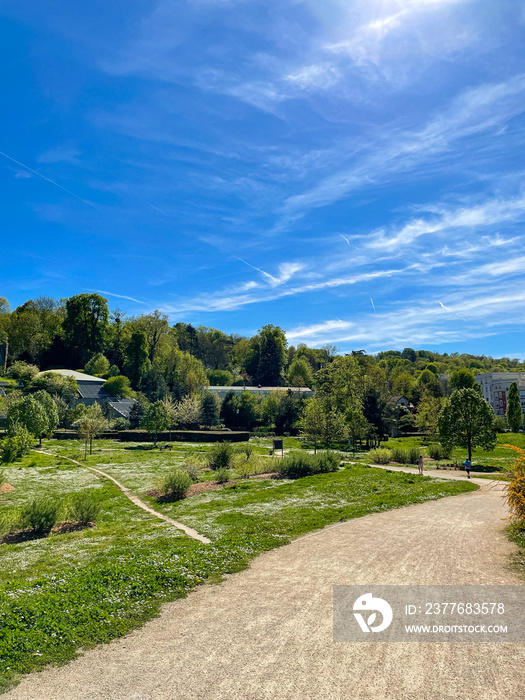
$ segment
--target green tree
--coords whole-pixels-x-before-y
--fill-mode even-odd
[[[282,385],[284,367],[287,359],[286,349],[287,341],[283,330],[279,327],[268,324],[261,329],[255,339],[255,343],[257,352],[257,367],[255,377],[257,383],[262,386],[278,386]]]
[[[328,399],[333,407],[344,414],[348,409],[360,409],[362,405],[363,387],[363,373],[356,358],[351,356],[337,357],[331,362],[316,372],[315,379],[315,387],[318,396]]]
[[[157,401],[149,406],[142,420],[141,425],[147,430],[154,435],[154,445],[156,448],[158,433],[167,429],[170,425],[170,418],[168,410],[164,402],[162,401]]]
[[[508,391],[507,398],[506,419],[511,431],[515,433],[522,427],[524,420],[519,391],[517,383],[513,382],[510,386]]]
[[[348,428],[348,434],[352,444],[353,453],[355,454],[357,445],[359,443],[365,438],[371,429],[371,424],[366,419],[360,409],[349,409],[346,413],[345,417]]]
[[[209,382],[211,386],[231,386],[233,382],[233,377],[232,373],[226,370],[208,370],[207,374]]]
[[[129,322],[135,332],[143,332],[146,336],[148,348],[148,355],[151,362],[155,359],[159,345],[163,339],[170,332],[168,317],[160,312],[159,310],[155,310],[152,314],[143,314]]]
[[[66,343],[76,359],[84,364],[87,359],[94,354],[103,351],[109,331],[109,314],[107,300],[98,294],[89,294],[85,293],[68,298],[66,302],[66,316],[63,323]]]
[[[438,418],[445,402],[445,398],[438,398],[428,394],[424,394],[418,405],[418,409],[416,419],[416,425],[418,429],[426,433],[431,438],[436,437],[438,432]]]
[[[148,344],[146,335],[143,331],[138,331],[133,333],[126,347],[124,365],[124,371],[131,381],[133,388],[138,389],[143,378],[151,366],[148,353]]]
[[[89,375],[98,376],[102,376],[108,373],[110,368],[110,364],[107,358],[101,353],[96,353],[87,363],[84,368],[85,373]]]
[[[130,381],[128,377],[122,375],[111,377],[103,384],[102,389],[112,396],[117,396],[123,398],[134,398],[135,394],[130,385]]]
[[[465,368],[460,368],[452,372],[449,380],[451,388],[454,390],[466,388],[472,388],[476,385],[475,376],[473,372]]]
[[[200,410],[200,423],[206,427],[210,428],[210,427],[215,426],[219,423],[220,413],[220,401],[217,395],[210,392],[205,392],[202,398]]]
[[[89,440],[90,452],[90,456],[92,453],[92,440],[108,428],[108,422],[104,416],[102,409],[99,403],[95,403],[85,409],[78,422],[79,435],[85,442],[85,460],[87,457],[87,445]]]
[[[345,439],[347,431],[344,416],[334,408],[332,408],[328,402],[318,398],[314,398],[306,401],[303,417],[300,422],[300,427],[301,435],[310,441],[314,443],[314,453],[316,453],[318,440],[328,445],[336,441],[340,441]]]
[[[184,396],[181,400],[175,404],[171,410],[168,409],[170,418],[178,427],[190,429],[198,427],[201,413],[201,400],[198,394]]]
[[[36,392],[31,396],[43,407],[46,416],[47,424],[42,432],[45,436],[52,436],[59,423],[59,413],[56,400],[50,394],[42,390]],[[41,434],[39,437],[41,445]],[[55,398],[60,401],[59,397]]]
[[[303,357],[300,357],[293,360],[288,371],[287,380],[289,386],[300,387],[311,387],[313,383],[312,370],[309,362]]]
[[[35,379],[39,372],[39,368],[35,365],[27,363],[23,361],[15,361],[10,367],[7,373],[7,376],[25,382],[30,382]]]
[[[496,432],[494,422],[495,416],[493,410],[476,389],[472,388],[457,389],[447,401],[438,418],[438,429],[440,440],[445,448],[452,448],[456,446],[466,448],[468,452],[468,459],[472,460],[472,450],[478,446],[492,450],[496,444]]]
[[[32,396],[25,396],[24,398],[10,406],[7,416],[7,425],[8,431],[14,431],[13,425],[18,425],[25,429],[40,440],[40,446],[42,434],[44,434],[48,426],[48,420],[43,405]]]
[[[257,397],[250,393],[243,391],[238,398],[237,408],[238,406],[238,425],[249,430],[255,425],[259,417],[259,411]]]

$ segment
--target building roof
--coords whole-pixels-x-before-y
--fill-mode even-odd
[[[97,384],[93,382],[86,382],[84,383],[78,383],[78,391],[80,395],[83,399],[95,399],[99,401],[104,401],[113,398],[102,389],[103,384]]]
[[[77,382],[81,382],[85,383],[90,382],[103,384],[106,380],[102,378],[90,375],[80,372],[68,369],[52,369],[44,372],[40,372],[38,376],[49,373],[54,373],[59,374],[63,376],[68,376],[74,378]]]
[[[121,399],[119,400],[114,400],[108,402],[111,407],[118,413],[123,417],[127,419],[129,416],[132,406],[136,403],[136,399]]]

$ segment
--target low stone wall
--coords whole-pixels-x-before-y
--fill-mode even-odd
[[[166,431],[157,434],[157,438],[159,442],[172,442],[176,441],[183,442],[237,442],[248,441],[250,436],[249,432],[241,431]],[[154,436],[146,431],[142,430],[126,430],[122,431],[107,431],[99,435],[99,439],[111,439],[132,442],[152,442]],[[71,439],[78,439],[78,432],[73,430],[56,430],[52,436],[56,439],[64,440]]]

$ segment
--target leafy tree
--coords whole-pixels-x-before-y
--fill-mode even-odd
[[[254,341],[256,354],[254,358],[257,365],[255,375],[256,382],[262,386],[278,386],[282,385],[284,367],[286,362],[286,347],[287,343],[285,334],[280,327],[266,324],[259,332]]]
[[[315,386],[318,396],[327,398],[335,409],[343,413],[350,409],[360,409],[363,395],[363,374],[355,356],[347,356],[345,357],[338,357],[317,372],[315,378]]]
[[[238,425],[249,430],[253,427],[259,418],[259,414],[257,397],[250,393],[243,391],[238,397]]]
[[[406,359],[407,359],[412,363],[416,362],[417,358],[417,353],[411,348],[405,348],[401,353],[401,358]]]
[[[111,377],[103,384],[102,389],[111,396],[117,396],[123,398],[134,398],[135,394],[130,385],[130,381],[128,377],[122,375]]]
[[[32,396],[27,396],[10,406],[7,417],[7,423],[8,431],[14,431],[13,425],[18,425],[25,429],[34,436],[39,437],[41,445],[41,437],[48,427],[48,421],[45,410],[42,404]]]
[[[403,396],[411,401],[416,383],[413,376],[408,371],[401,371],[393,381],[392,391],[395,396]]]
[[[85,442],[85,458],[87,458],[87,445],[89,440],[90,452],[90,456],[92,453],[92,440],[108,428],[108,422],[104,416],[102,408],[99,403],[94,403],[85,410],[78,421],[79,435]]]
[[[0,296],[0,314],[9,314],[11,310],[11,307],[6,297]]]
[[[313,383],[312,371],[309,362],[304,358],[300,357],[294,359],[288,371],[287,380],[289,386],[300,387],[311,387]]]
[[[496,416],[495,419],[495,429],[497,433],[505,433],[507,428],[507,423],[504,417],[500,416]]]
[[[9,463],[20,459],[29,453],[33,447],[34,443],[34,436],[29,433],[26,428],[22,427],[19,423],[13,423],[8,431],[7,437],[0,441],[0,461],[4,463]]]
[[[219,423],[220,415],[220,401],[217,395],[210,392],[205,392],[202,398],[200,410],[200,423],[208,428],[216,425]]]
[[[201,408],[201,401],[199,395],[189,395],[184,397],[178,402],[175,405],[171,413],[171,417],[177,426],[183,428],[195,428],[199,425]]]
[[[142,332],[146,335],[148,350],[148,355],[151,362],[153,362],[156,356],[158,348],[164,337],[168,335],[169,331],[169,324],[168,317],[160,312],[159,310],[155,310],[152,314],[143,314],[130,322],[131,326],[135,332]]]
[[[102,376],[108,373],[110,368],[110,364],[106,357],[101,353],[96,353],[87,363],[84,368],[86,374],[96,376]]]
[[[118,366],[116,365],[111,365],[111,366],[107,374],[108,378],[109,378],[122,375],[121,374],[121,373]]]
[[[126,347],[125,354],[124,371],[131,381],[133,388],[138,389],[143,378],[151,366],[148,353],[148,344],[145,332],[138,331],[133,333]]]
[[[170,425],[170,417],[166,405],[161,401],[157,401],[149,406],[142,420],[141,425],[147,430],[154,435],[154,445],[156,448],[157,442],[157,434],[167,429]]]
[[[448,400],[440,413],[438,420],[438,429],[440,440],[445,448],[452,448],[456,445],[468,449],[468,460],[472,459],[472,451],[477,445],[484,448],[493,449],[496,444],[496,433],[494,423],[495,416],[493,410],[476,389],[472,388],[457,389]]]
[[[449,380],[450,386],[454,390],[465,388],[472,388],[476,385],[475,376],[473,372],[465,368],[459,368],[452,373]]]
[[[98,294],[89,294],[85,293],[68,298],[66,302],[66,316],[63,323],[66,343],[73,353],[75,359],[86,361],[91,355],[103,351],[109,331],[109,314],[107,300]]]
[[[430,438],[436,437],[438,432],[438,418],[445,402],[445,398],[437,398],[428,393],[425,393],[418,405],[418,410],[416,418],[416,425],[418,429],[428,434]]]
[[[232,373],[226,370],[208,370],[207,374],[209,382],[211,386],[231,386],[233,382],[233,377]]]
[[[48,436],[52,436],[53,432],[57,427],[59,422],[59,414],[57,404],[54,398],[48,392],[41,390],[33,394],[32,396],[42,407],[45,413],[47,424],[43,430],[42,433]],[[41,435],[39,435],[40,443],[41,445]],[[60,397],[55,397],[60,401]]]
[[[275,430],[278,434],[282,435],[286,433],[296,433],[297,425],[302,415],[304,402],[301,397],[297,397],[288,392],[279,402],[279,406],[275,420]]]
[[[155,367],[153,367],[146,372],[141,382],[141,391],[145,394],[149,401],[154,402],[158,400],[162,400],[168,396],[169,392],[169,388],[163,374]]]
[[[348,409],[345,416],[349,437],[351,441],[354,454],[355,455],[357,443],[362,441],[367,435],[371,429],[371,425],[366,419],[360,409]]]
[[[279,410],[280,403],[287,393],[283,391],[273,391],[265,397],[264,397],[259,406],[260,416],[264,425],[269,426],[273,426],[275,423],[276,417]]]
[[[511,432],[517,433],[522,426],[524,421],[523,412],[521,405],[519,390],[516,382],[513,382],[510,386],[508,391],[507,398],[506,419],[511,431]]]
[[[318,398],[314,398],[306,401],[303,418],[300,422],[301,435],[310,441],[314,442],[314,453],[316,453],[318,440],[327,444],[345,439],[346,435],[346,428],[344,416],[329,405],[329,403]]]

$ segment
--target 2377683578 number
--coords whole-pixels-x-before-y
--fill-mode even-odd
[[[470,603],[459,602],[433,603],[425,603],[425,614],[429,615],[452,614],[469,615],[504,614],[504,603],[478,603],[480,602]]]

